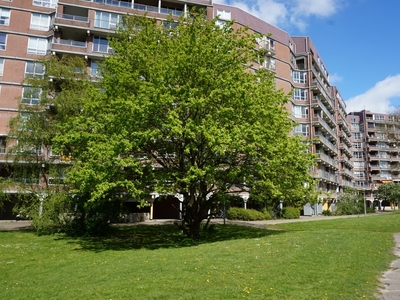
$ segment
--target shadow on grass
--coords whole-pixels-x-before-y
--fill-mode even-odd
[[[188,238],[179,230],[177,226],[173,225],[139,226],[133,226],[113,227],[109,236],[105,237],[87,238],[83,238],[71,240],[70,243],[78,244],[80,247],[75,250],[81,251],[91,251],[98,252],[110,250],[117,250],[146,249],[153,250],[163,248],[176,248],[196,246],[200,244],[239,239],[251,239],[264,237],[270,235],[280,234],[283,231],[270,230],[257,228],[253,228],[237,225],[218,225],[214,226],[212,232],[203,233],[199,240],[193,240]],[[71,238],[64,237],[63,240]]]

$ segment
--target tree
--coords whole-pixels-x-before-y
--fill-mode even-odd
[[[340,194],[337,200],[338,200],[336,209],[335,214],[338,215],[348,215],[359,214],[363,213],[364,209],[364,204],[362,192],[355,189],[350,188],[346,188],[344,192],[345,193]]]
[[[203,14],[193,12],[190,18],[181,17],[177,24],[170,20],[162,26],[154,20],[143,17],[127,16],[118,30],[116,38],[109,39],[115,54],[105,57],[102,66],[101,92],[93,93],[83,102],[81,112],[54,141],[59,149],[69,149],[74,162],[67,181],[75,187],[74,193],[89,196],[86,205],[111,202],[115,193],[142,200],[149,192],[183,195],[182,218],[189,237],[195,238],[199,237],[201,221],[210,217],[209,210],[218,203],[218,195],[254,191],[272,198],[298,203],[312,193],[313,181],[309,173],[313,158],[299,137],[289,135],[294,125],[284,107],[290,98],[281,91],[276,90],[273,75],[265,70],[252,72],[249,63],[256,59],[254,48],[255,36],[248,33],[247,29],[232,29],[229,23],[221,28],[213,21],[206,21]]]
[[[399,204],[400,194],[400,185],[392,182],[388,183],[385,183],[380,185],[376,192],[376,195],[378,199],[380,199],[388,201],[394,204],[395,206],[398,202]]]
[[[24,82],[23,95],[19,105],[19,114],[11,120],[9,126],[7,159],[12,162],[9,166],[10,180],[3,182],[4,187],[3,191],[16,190],[15,209],[33,218],[33,224],[39,231],[58,230],[61,225],[65,225],[65,221],[59,217],[68,213],[75,204],[71,202],[70,185],[66,184],[65,179],[71,165],[69,150],[64,148],[60,153],[54,150],[53,139],[67,130],[71,120],[77,117],[81,112],[81,103],[94,88],[93,84],[85,71],[86,63],[82,58],[67,56],[58,57],[52,56],[45,59],[31,63],[36,72],[35,76],[26,78]],[[7,197],[7,193],[3,193],[2,197]]]

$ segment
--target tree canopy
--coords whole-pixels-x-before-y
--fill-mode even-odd
[[[171,20],[162,24],[145,17],[127,16],[109,43],[114,52],[101,63],[101,76],[95,84],[84,77],[77,81],[78,89],[71,86],[65,88],[66,99],[57,93],[49,108],[57,113],[54,135],[50,130],[49,141],[53,150],[72,158],[73,163],[67,175],[67,181],[80,207],[97,212],[97,218],[111,207],[117,207],[122,199],[131,198],[144,201],[148,193],[182,195],[182,218],[188,236],[198,238],[201,222],[210,217],[210,211],[227,195],[253,192],[260,200],[271,199],[277,203],[282,200],[291,205],[302,205],[314,190],[313,178],[309,175],[314,157],[299,137],[290,134],[294,125],[285,107],[290,98],[275,87],[273,74],[261,69],[254,72],[251,62],[256,60],[255,37],[245,29],[232,29],[229,23],[221,28],[213,21],[206,21],[201,13],[193,13],[191,18],[182,17],[176,24]]]

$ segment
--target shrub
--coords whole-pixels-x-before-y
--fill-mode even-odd
[[[227,214],[227,218],[231,220],[238,220],[251,221],[262,220],[266,219],[266,214],[263,213],[259,211],[252,209],[248,209],[233,207],[232,207],[228,210]]]
[[[296,219],[300,218],[300,210],[298,208],[292,207],[285,207],[282,211],[282,217],[285,219]]]
[[[349,199],[343,199],[340,201],[338,201],[335,213],[335,215],[351,215],[360,214],[364,213],[364,206],[362,201],[357,201],[359,202]]]
[[[323,210],[322,215],[327,216],[332,216],[332,212],[329,210]]]

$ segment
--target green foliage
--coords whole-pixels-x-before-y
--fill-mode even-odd
[[[284,207],[282,211],[282,218],[287,219],[299,219],[300,217],[300,210],[298,208],[294,207]]]
[[[364,213],[364,206],[363,195],[359,192],[361,191],[354,190],[356,189],[347,188],[343,194],[342,194],[338,197],[338,201],[336,206],[335,215],[351,215]]]
[[[380,185],[376,192],[376,197],[382,200],[386,200],[393,203],[398,203],[400,198],[400,185],[392,182],[388,183],[385,183]]]
[[[246,209],[242,208],[232,207],[227,211],[227,218],[230,220],[236,220],[253,221],[269,219],[271,219],[271,215],[267,212],[264,213],[253,209]]]
[[[314,186],[309,170],[313,163],[313,158],[299,137],[289,135],[294,126],[285,108],[290,98],[275,87],[273,74],[264,70],[249,72],[249,63],[255,60],[254,44],[256,36],[247,32],[247,28],[233,29],[230,22],[222,28],[213,21],[206,21],[203,14],[193,11],[189,19],[181,16],[175,28],[167,29],[148,17],[126,16],[109,44],[116,52],[103,60],[101,68],[102,78],[95,84],[85,72],[75,72],[83,62],[66,56],[46,62],[46,78],[33,80],[32,85],[43,88],[41,105],[21,108],[32,109],[28,122],[21,117],[11,124],[15,138],[25,140],[25,145],[37,147],[41,145],[54,150],[72,160],[73,164],[68,163],[64,184],[71,189],[77,209],[74,224],[80,231],[94,233],[92,229],[106,227],[118,211],[120,195],[143,202],[150,192],[183,195],[182,215],[190,237],[198,238],[202,220],[210,217],[209,211],[220,204],[218,197],[210,197],[211,193],[251,192],[270,208],[283,199],[286,205],[299,206],[312,194]],[[39,168],[43,166],[38,159],[35,166]]]
[[[332,216],[333,215],[331,210],[327,209],[329,210],[323,210],[322,215],[327,216]]]

